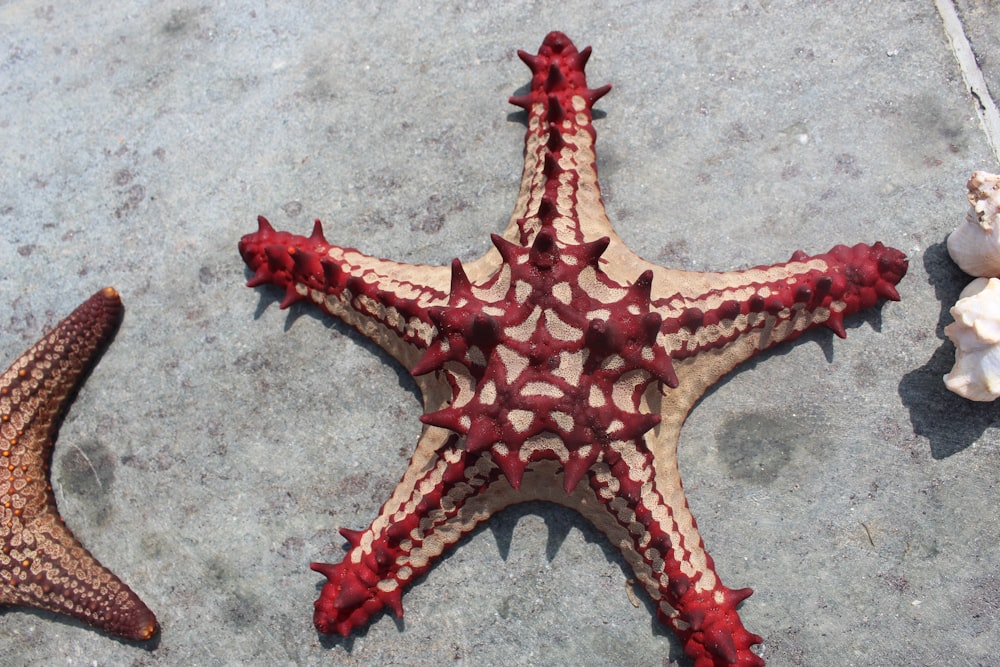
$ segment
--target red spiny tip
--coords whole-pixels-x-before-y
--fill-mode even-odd
[[[512,96],[508,98],[510,104],[520,107],[526,110],[530,110],[534,98],[529,93],[528,95]]]
[[[263,215],[259,215],[257,219],[258,223],[258,233],[274,233],[274,229],[269,222]]]
[[[328,241],[325,239],[321,222],[317,217],[314,222],[314,226],[311,234],[309,240],[313,242],[329,245]]]
[[[509,264],[513,263],[516,257],[519,246],[509,241],[503,237],[497,234],[491,234],[491,241],[500,254],[504,263]]]
[[[531,92],[525,95],[511,97],[509,102],[528,110],[535,104],[544,103],[548,111],[548,120],[561,123],[566,109],[570,108],[570,100],[575,96],[580,96],[591,106],[612,88],[608,85],[592,89],[586,86],[585,68],[592,51],[589,46],[579,51],[567,36],[560,32],[551,32],[546,37],[535,55],[519,50],[518,55],[532,71]]]
[[[532,73],[536,72],[538,68],[539,56],[531,54],[526,51],[518,49],[517,52],[518,57],[531,69]]]
[[[592,447],[590,453],[584,457],[573,451],[568,459],[563,466],[564,476],[564,489],[567,494],[571,494],[590,468],[596,461],[601,453],[599,447]]]
[[[600,258],[610,245],[610,237],[604,236],[593,241],[582,244],[582,254],[588,264],[596,267]]]
[[[836,312],[831,312],[829,319],[825,322],[826,326],[832,330],[838,337],[842,339],[846,338],[846,331],[844,326],[842,313]]]
[[[544,84],[544,90],[548,92],[553,92],[559,90],[565,86],[567,82],[565,77],[559,67],[556,63],[551,63],[549,68],[548,75]]]
[[[451,301],[456,301],[466,299],[472,296],[471,285],[460,259],[454,258],[451,264],[452,271],[450,297]]]
[[[339,533],[350,543],[351,547],[355,547],[359,546],[365,531],[354,530],[346,528],[340,528]]]
[[[611,84],[606,84],[595,89],[588,89],[586,92],[585,97],[591,107],[600,99],[613,89]]]
[[[499,455],[494,450],[493,455],[494,460],[503,472],[508,482],[514,490],[519,489],[527,465],[528,464],[520,459],[518,450],[514,450],[504,455]]]
[[[279,309],[284,310],[288,308],[292,305],[304,299],[305,297],[297,292],[295,284],[291,283],[287,285],[285,295],[279,305]]]

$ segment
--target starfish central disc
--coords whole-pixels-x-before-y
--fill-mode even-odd
[[[449,304],[429,312],[438,332],[413,372],[418,375],[438,370],[445,371],[454,394],[450,405],[422,417],[423,422],[464,434],[469,453],[489,449],[514,489],[519,487],[527,463],[542,458],[557,458],[563,465],[565,491],[571,492],[587,470],[600,458],[603,447],[614,441],[637,441],[661,419],[644,408],[641,397],[653,382],[677,386],[670,358],[657,340],[663,320],[650,306],[651,272],[644,273],[631,285],[620,285],[604,274],[598,263],[609,239],[560,247],[546,219],[528,249],[494,236],[493,240],[503,259],[502,267],[484,285],[472,286],[458,260],[454,261]]]

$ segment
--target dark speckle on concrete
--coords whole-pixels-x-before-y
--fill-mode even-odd
[[[111,512],[109,498],[114,492],[115,473],[116,463],[114,454],[101,440],[92,439],[82,441],[69,447],[62,448],[63,454],[55,473],[61,493],[75,504],[83,508],[94,523],[100,526],[106,524]]]
[[[737,414],[726,420],[716,439],[720,457],[727,467],[729,474],[757,485],[767,485],[776,481],[794,456],[808,454],[814,457],[820,454],[824,443],[822,430],[815,417],[804,418],[789,414],[757,413]]]

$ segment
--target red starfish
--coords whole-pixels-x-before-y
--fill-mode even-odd
[[[465,267],[456,259],[450,268],[404,265],[328,244],[318,220],[310,238],[276,231],[261,217],[258,231],[242,238],[239,251],[254,273],[248,285],[274,284],[286,290],[281,307],[307,299],[374,340],[414,373],[425,400],[424,428],[406,473],[371,525],[363,531],[341,530],[352,547],[341,563],[311,565],[329,579],[314,607],[317,630],[347,634],[387,606],[400,616],[402,589],[480,522],[511,504],[540,499],[567,505],[590,519],[619,546],[656,605],[660,620],[673,628],[697,667],[764,664],[749,647],[762,639],[743,628],[735,606],[752,593],[723,586],[688,508],[677,467],[676,450],[680,428],[692,406],[714,382],[749,357],[822,324],[844,338],[843,317],[899,296],[894,287],[908,268],[902,252],[881,245],[840,246],[815,257],[797,251],[787,263],[727,273],[690,273],[655,266],[634,255],[614,232],[604,211],[597,179],[591,106],[611,88],[588,89],[583,71],[591,49],[578,50],[564,34],[552,32],[535,55],[518,52],[533,74],[529,94],[510,99],[529,113],[523,179],[515,210],[503,236],[493,236],[495,249]]]
[[[131,640],[148,640],[157,632],[155,616],[128,586],[101,564],[76,539],[59,516],[48,475],[55,437],[66,410],[92,367],[115,334],[124,311],[118,293],[110,287],[97,292],[18,358],[0,378],[0,464],[9,474],[0,481],[0,604],[33,607],[71,616],[107,632]]]

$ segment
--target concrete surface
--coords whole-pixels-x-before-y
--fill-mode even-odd
[[[311,626],[311,605],[322,579],[306,566],[343,553],[337,528],[366,526],[401,474],[419,431],[419,404],[407,375],[352,331],[305,308],[279,312],[275,290],[250,290],[235,244],[263,212],[278,226],[308,234],[313,216],[323,218],[331,241],[404,261],[436,263],[477,257],[505,222],[518,189],[523,130],[505,99],[529,80],[514,50],[535,50],[551,28],[594,48],[589,81],[616,87],[599,105],[599,166],[609,214],[632,249],[655,262],[691,269],[730,269],[787,259],[796,248],[819,253],[839,242],[884,241],[912,257],[900,302],[849,322],[846,342],[821,331],[743,368],[706,397],[690,417],[681,444],[681,465],[692,506],[724,582],[757,589],[741,610],[747,627],[762,635],[769,666],[995,665],[1000,654],[1000,522],[1000,444],[995,405],[972,404],[947,393],[941,381],[954,356],[941,331],[966,278],[948,259],[942,241],[967,212],[964,185],[973,169],[1000,170],[933,2],[783,2],[487,3],[255,2],[67,3],[9,0],[0,9],[0,348],[8,361],[97,288],[113,284],[127,303],[124,326],[67,417],[56,453],[52,478],[66,522],[95,554],[140,593],[162,620],[162,637],[150,647],[126,644],[52,615],[9,609],[0,613],[0,660],[6,665],[687,665],[677,641],[655,622],[648,599],[630,603],[623,562],[600,534],[571,512],[542,504],[515,507],[469,538],[404,595],[405,621],[383,616],[348,640],[320,638]],[[988,82],[1000,89],[996,0],[963,0],[956,6]]]

